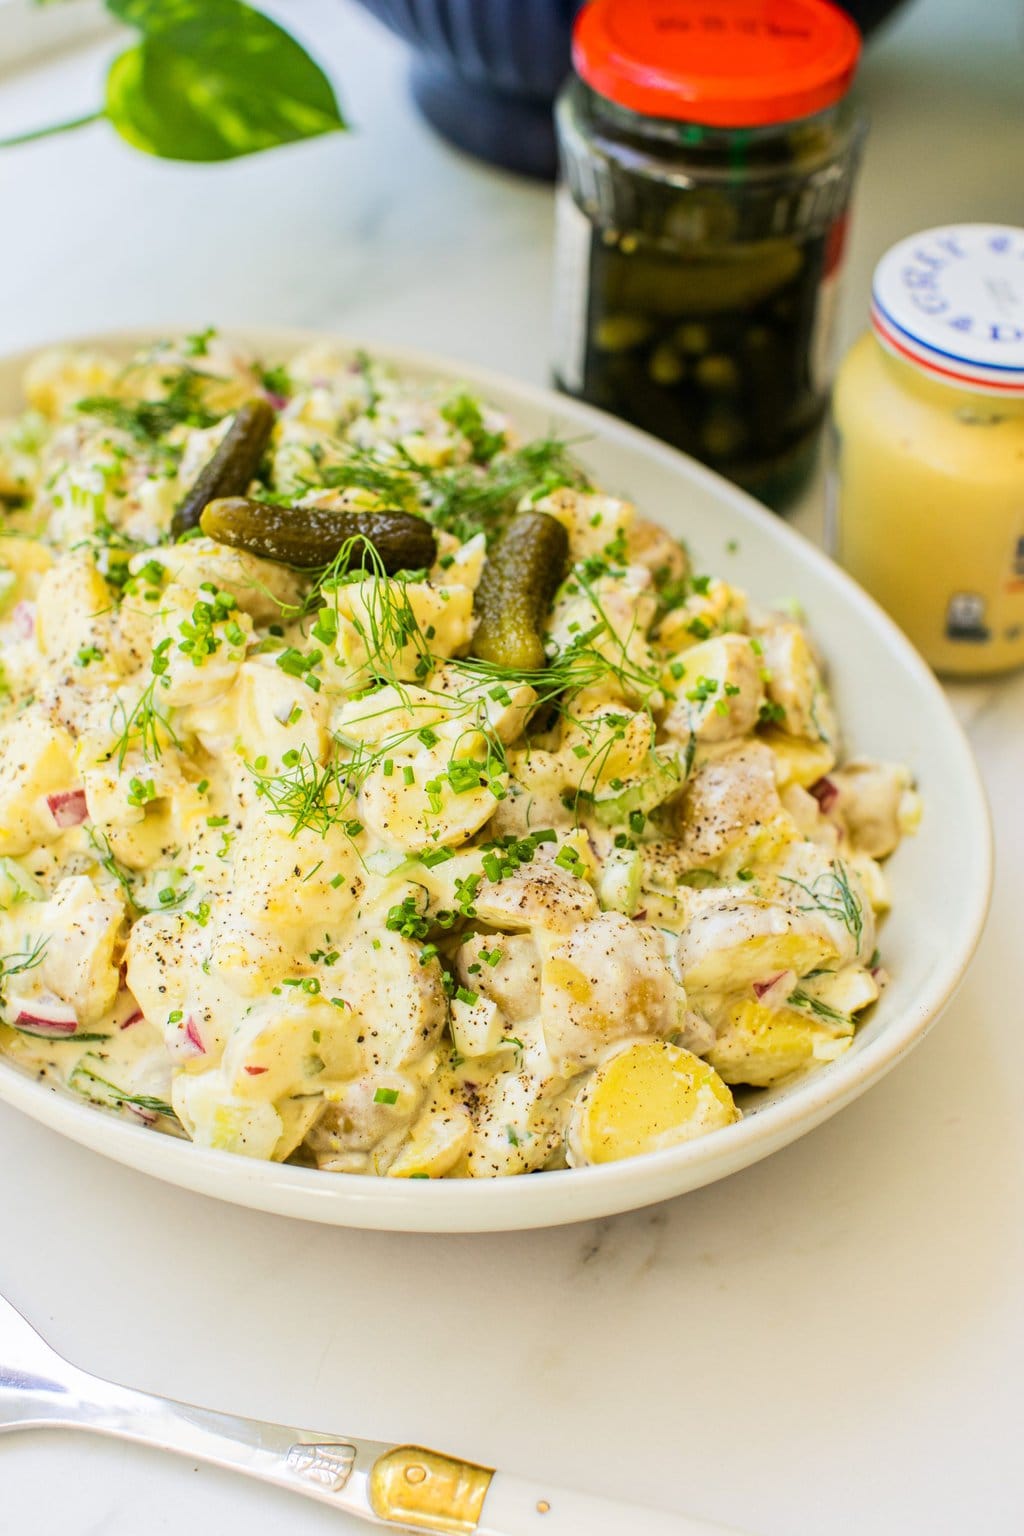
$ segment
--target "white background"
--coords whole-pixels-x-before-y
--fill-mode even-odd
[[[253,1415],[378,1438],[420,1440],[522,1473],[707,1515],[765,1536],[1014,1536],[1024,1527],[1021,1438],[1024,1265],[1020,872],[1024,865],[1024,682],[952,690],[981,760],[996,816],[999,870],[994,912],[977,963],[941,1027],[875,1091],[809,1138],[747,1173],[667,1206],[596,1224],[520,1236],[431,1239],[343,1232],[253,1214],[169,1189],[71,1146],[9,1110],[0,1111],[0,1287],[76,1362],[138,1386]],[[343,0],[298,0],[277,6],[332,68],[356,132],[222,167],[175,167],[134,154],[102,126],[0,156],[0,350],[105,326],[264,322],[323,326],[437,350],[540,381],[548,370],[551,192],[483,168],[441,146],[416,119],[405,96],[403,48]],[[864,324],[870,267],[892,240],[932,223],[969,219],[1024,223],[1024,74],[1018,0],[919,0],[870,52],[862,76],[873,125],[857,209],[841,330],[846,341]],[[340,1533],[346,1522],[327,1510],[138,1449],[70,1436],[26,1436],[0,1443],[0,1531],[43,1536],[125,1536],[187,1530],[191,1536]],[[0,84],[0,134],[88,110],[99,100],[103,47]],[[802,527],[817,525],[820,491],[800,511]]]

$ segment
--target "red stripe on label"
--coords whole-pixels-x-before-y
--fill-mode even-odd
[[[965,385],[978,391],[1011,395],[1024,395],[1024,381],[1008,383],[956,371],[942,366],[903,344],[888,327],[877,308],[872,308],[872,320],[875,331],[886,347],[919,366],[922,370]]]

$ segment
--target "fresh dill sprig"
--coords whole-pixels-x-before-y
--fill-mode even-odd
[[[797,908],[802,912],[818,910],[842,923],[854,939],[856,947],[859,951],[864,925],[864,916],[861,904],[852,889],[846,869],[841,860],[835,859],[830,870],[822,873],[809,885],[793,877],[779,876],[780,880],[801,890],[809,899],[808,904]]]
[[[48,938],[44,937],[35,942],[32,946],[20,951],[14,951],[0,957],[0,996],[3,995],[5,984],[10,978],[36,968],[42,963],[48,944]]]
[[[181,742],[167,714],[161,711],[156,702],[156,690],[161,681],[161,676],[155,676],[130,711],[122,699],[116,699],[111,719],[111,729],[117,732],[109,755],[117,759],[118,772],[122,770],[129,752],[138,746],[145,761],[159,760],[166,737],[173,746],[180,746]]]
[[[826,1021],[848,1027],[852,1025],[852,1018],[847,1014],[834,1008],[809,994],[801,988],[796,988],[789,996],[787,1001],[790,1006],[807,1009]]]
[[[436,467],[421,464],[400,444],[370,450],[345,441],[341,461],[315,467],[301,484],[307,489],[360,489],[378,497],[381,506],[424,514],[432,523],[465,541],[479,532],[496,533],[526,494],[538,498],[564,485],[588,490],[590,481],[570,453],[568,444],[556,436],[536,439],[513,449],[500,449],[484,462]],[[481,461],[493,443],[478,441]]]
[[[513,449],[499,451],[485,466],[455,466],[439,470],[423,469],[420,474],[426,490],[426,512],[433,523],[465,541],[480,531],[490,534],[498,532],[526,495],[535,501],[565,485],[583,490],[591,488],[589,478],[570,453],[568,443],[555,436],[536,439]]]
[[[161,399],[133,401],[110,395],[96,395],[83,398],[76,402],[75,409],[81,414],[94,417],[145,444],[157,443],[173,426],[180,424],[203,428],[214,425],[223,413],[212,412],[202,401],[202,374],[187,368],[180,371],[171,383],[165,396]]]
[[[127,902],[130,906],[136,906],[133,883],[129,872],[117,859],[113,852],[108,836],[87,822],[84,827],[89,842],[97,856],[97,861],[121,887]]]
[[[627,642],[618,637],[606,617],[589,629],[573,637],[572,641],[553,656],[545,668],[533,671],[517,669],[475,658],[454,658],[447,664],[472,679],[497,685],[529,684],[538,694],[538,705],[557,702],[609,680],[615,680],[623,690],[641,699],[658,689],[659,679],[636,664],[624,653]],[[608,655],[594,643],[609,636],[612,651],[620,651],[620,659]]]
[[[372,419],[376,417],[380,398],[380,394],[374,375],[374,366],[372,358],[365,350],[359,349],[355,355],[355,367],[361,377],[367,392],[367,396],[363,408],[363,412],[367,417]]]
[[[135,1106],[145,1111],[177,1120],[176,1112],[170,1104],[152,1095],[128,1093],[90,1069],[80,1065],[72,1076],[72,1087],[84,1079],[96,1084],[109,1093],[115,1103]],[[101,1095],[87,1095],[103,1105],[108,1105],[107,1099]],[[73,1037],[81,1040],[86,1037]],[[104,1036],[91,1038],[109,1038]]]
[[[356,796],[360,774],[359,765],[343,763],[333,759],[325,765],[319,764],[308,745],[286,754],[283,772],[267,772],[265,759],[259,758],[246,765],[255,782],[255,793],[264,801],[268,813],[291,820],[293,836],[305,827],[314,830],[324,837],[342,819],[349,820]]]
[[[114,1087],[114,1091],[119,1101],[170,1118],[177,1119],[176,1113],[171,1105],[155,1096],[140,1094],[127,1094]]]

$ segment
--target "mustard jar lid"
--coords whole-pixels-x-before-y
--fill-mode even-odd
[[[992,224],[964,224],[932,229],[899,242],[880,260],[873,278],[872,321],[877,337],[887,350],[917,365],[939,380],[994,396],[1024,395],[1024,229]]]

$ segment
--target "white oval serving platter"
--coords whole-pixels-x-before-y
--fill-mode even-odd
[[[407,1181],[328,1173],[204,1149],[130,1124],[31,1078],[0,1058],[0,1099],[79,1144],[178,1186],[265,1211],[342,1226],[425,1232],[480,1232],[538,1227],[595,1218],[661,1201],[734,1173],[810,1131],[874,1084],[918,1042],[951,999],[976,948],[987,912],[992,880],[991,830],[985,797],[969,746],[936,679],[895,625],[859,587],[809,542],[742,492],[689,458],[616,419],[559,395],[444,358],[372,345],[366,349],[412,377],[438,377],[466,384],[510,414],[526,436],[556,431],[575,442],[575,451],[605,490],[627,495],[642,511],[688,541],[697,567],[741,584],[761,603],[790,598],[801,604],[826,657],[845,739],[854,751],[906,763],[916,773],[924,803],[922,826],[888,862],[895,907],[882,926],[883,957],[893,979],[846,1054],[795,1084],[752,1097],[741,1122],[674,1149],[604,1166],[497,1180]],[[227,331],[269,360],[283,360],[318,336],[297,330],[251,328]],[[19,409],[26,354],[0,359],[0,416]],[[164,330],[119,333],[73,339],[125,354]]]

